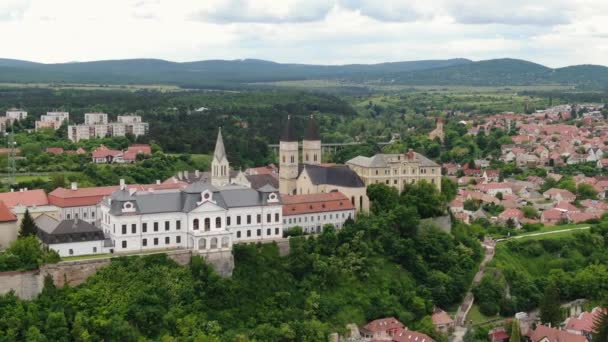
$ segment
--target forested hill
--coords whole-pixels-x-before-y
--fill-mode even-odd
[[[442,60],[427,60],[373,64],[332,65],[286,64],[254,59],[230,60],[210,60],[180,63],[156,59],[138,59],[46,64],[8,59],[0,59],[0,82],[24,83],[29,82],[50,82],[120,84],[173,84],[188,87],[209,87],[213,88],[238,87],[251,83],[293,80],[336,80],[377,84],[431,85],[505,86],[514,85],[545,85],[549,84],[578,86],[590,89],[601,89],[608,88],[608,67],[596,65],[580,65],[554,69],[527,61],[512,59],[496,59],[476,62],[461,58]]]

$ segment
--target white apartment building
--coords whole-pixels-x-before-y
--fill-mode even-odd
[[[282,207],[280,197],[277,189],[264,189],[256,190],[246,187],[231,185],[223,187],[215,187],[208,183],[199,182],[189,185],[184,189],[140,191],[123,187],[101,202],[102,229],[112,240],[116,253],[158,249],[192,249],[204,252],[231,250],[233,243],[243,241],[261,241],[282,238]]]
[[[119,120],[120,121],[108,123],[108,114],[104,113],[85,113],[85,124],[73,125],[68,126],[68,136],[71,141],[75,142],[92,138],[102,138],[110,136],[116,136],[121,137],[127,134],[132,134],[137,137],[138,136],[145,135],[148,131],[148,123],[142,122],[140,116],[129,115],[127,116],[118,116]]]
[[[47,115],[41,115],[40,120],[35,121],[35,129],[38,130],[44,128],[51,128],[55,130],[59,129],[61,125],[62,125],[64,121],[69,121],[69,112],[47,112]]]
[[[84,125],[88,125],[107,124],[108,122],[108,114],[106,113],[85,113],[84,116]]]
[[[142,122],[141,116],[135,115],[124,115],[120,116],[120,114],[117,118],[117,122],[125,124],[140,123]]]
[[[25,119],[27,116],[28,112],[20,109],[12,108],[8,110],[7,110],[5,114],[6,117],[9,122],[11,122]]]

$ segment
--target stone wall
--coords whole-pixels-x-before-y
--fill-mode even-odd
[[[91,276],[95,274],[97,270],[110,264],[112,258],[89,259],[72,261],[65,261],[55,264],[50,264],[44,265],[38,270],[30,271],[0,272],[0,294],[4,294],[14,290],[16,295],[23,299],[30,299],[34,298],[42,291],[45,277],[50,275],[56,286],[60,287],[65,285],[76,286],[82,284]],[[231,276],[234,268],[234,259],[231,251],[222,251],[202,254],[201,254],[208,263],[213,266],[218,273],[224,277]],[[184,266],[188,264],[192,255],[198,255],[198,253],[187,250],[165,252],[169,258],[173,260],[178,264]]]
[[[43,278],[38,270],[33,271],[28,271],[0,272],[0,294],[3,295],[13,290],[18,297],[24,299],[30,299],[34,298],[42,291],[43,285]]]

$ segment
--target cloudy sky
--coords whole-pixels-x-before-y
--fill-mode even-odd
[[[526,59],[554,67],[587,63],[608,65],[608,0],[0,0],[0,57],[46,62],[58,62],[147,57],[181,61],[212,59],[258,58],[283,62],[330,64],[361,63],[463,57],[477,60],[506,57]]]

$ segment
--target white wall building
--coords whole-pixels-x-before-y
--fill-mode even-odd
[[[184,189],[166,190],[138,191],[124,187],[105,199],[101,203],[101,226],[104,232],[111,237],[117,253],[159,249],[192,249],[204,252],[231,250],[233,243],[241,241],[261,241],[282,238],[282,206],[277,189],[264,189],[256,190],[245,187],[231,185],[223,187],[215,187],[208,183],[199,182],[190,185]]]
[[[58,252],[60,256],[64,257],[69,256],[86,255],[107,253],[111,247],[106,240],[102,231],[93,225],[82,220],[75,219],[69,220],[58,220],[50,216],[44,214],[34,219],[38,229],[38,237],[44,245]]]
[[[325,225],[332,224],[338,229],[342,228],[346,220],[355,218],[356,209],[347,196],[339,192],[326,193],[303,195],[282,195],[283,207],[283,230],[287,231],[292,228],[297,226],[301,227],[305,233],[320,233]]]
[[[11,122],[25,119],[27,116],[28,112],[20,109],[13,108],[6,111],[5,115],[8,121]]]
[[[84,116],[84,124],[86,125],[107,124],[108,122],[108,114],[106,113],[85,113]]]
[[[40,120],[35,122],[35,129],[38,130],[44,128],[51,128],[56,130],[59,129],[64,121],[69,121],[69,112],[47,112],[47,115],[41,115]]]

